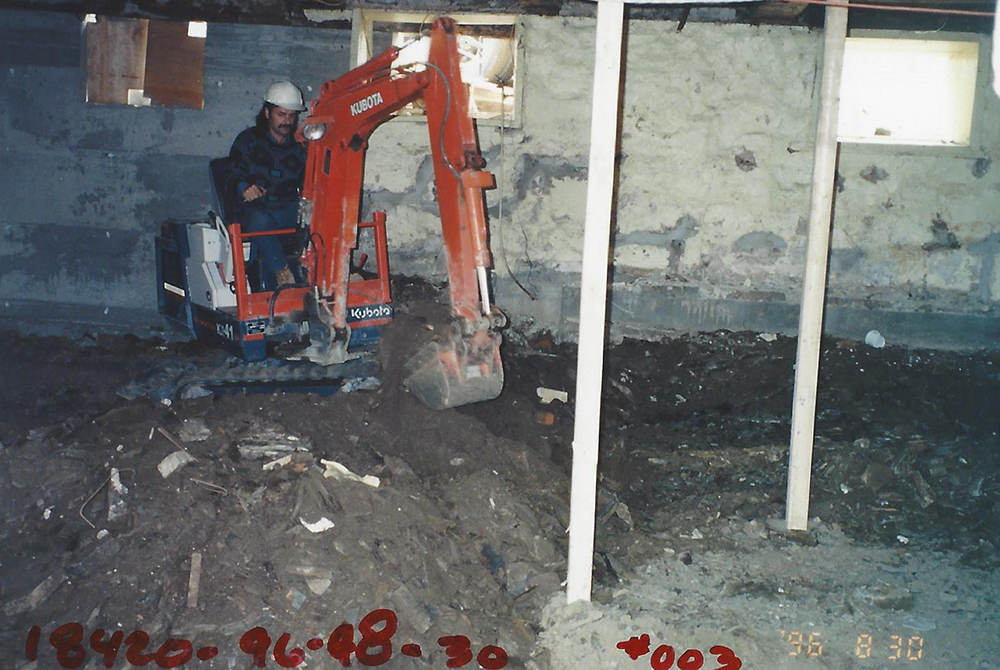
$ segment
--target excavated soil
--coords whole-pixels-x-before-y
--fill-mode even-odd
[[[441,326],[440,294],[431,286],[404,282],[397,289],[397,318],[382,342],[383,387],[341,395],[238,394],[176,398],[162,371],[215,363],[220,355],[197,344],[90,335],[74,339],[0,334],[6,381],[0,394],[0,486],[5,523],[0,534],[0,667],[105,667],[89,644],[93,630],[146,631],[149,647],[132,635],[107,667],[167,666],[184,648],[147,658],[170,638],[190,639],[193,650],[218,647],[215,658],[187,662],[208,668],[254,668],[251,628],[267,629],[267,667],[295,664],[294,646],[305,650],[297,667],[342,668],[324,645],[344,622],[369,631],[357,660],[379,664],[381,607],[392,611],[398,623],[387,668],[445,668],[449,657],[438,638],[463,635],[469,639],[469,667],[499,667],[497,644],[513,668],[646,667],[650,654],[633,661],[616,643],[647,633],[652,654],[663,643],[684,650],[700,650],[708,669],[725,665],[711,648],[727,644],[746,668],[995,667],[999,651],[1000,450],[997,443],[1000,355],[933,352],[823,340],[809,533],[786,533],[774,520],[783,517],[795,342],[789,338],[730,332],[670,337],[658,342],[627,340],[609,348],[605,379],[593,603],[564,606],[575,351],[544,334],[508,331],[503,351],[507,383],[499,399],[445,412],[429,410],[400,388],[399,367],[407,355]],[[164,478],[156,466],[182,449],[194,459]],[[371,483],[328,476],[322,460],[336,461]],[[570,403],[540,404],[538,386],[569,391]],[[78,621],[85,653],[52,631]],[[197,603],[190,599],[192,560],[202,565]],[[28,661],[29,629],[40,626],[37,660]],[[249,451],[268,444],[278,451],[260,459]],[[402,654],[406,643],[421,645],[420,658]],[[290,461],[265,471],[263,465],[289,453]],[[696,670],[695,654],[684,657],[684,670]]]

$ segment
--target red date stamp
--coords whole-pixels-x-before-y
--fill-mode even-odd
[[[687,649],[678,657],[674,648],[666,644],[661,644],[650,654],[650,665],[653,670],[668,670],[676,663],[677,670],[700,670],[704,665],[705,661],[704,654],[696,649]],[[622,650],[634,661],[650,653],[650,636],[644,633],[637,637],[633,636],[617,644],[616,648]],[[719,665],[713,670],[739,670],[742,666],[742,661],[730,648],[720,645],[710,647],[709,653],[716,657],[716,661]]]
[[[398,629],[398,618],[391,609],[377,609],[367,614],[358,624],[360,639],[355,643],[355,627],[347,622],[336,627],[326,639],[315,637],[308,640],[304,646],[311,652],[325,653],[345,667],[350,667],[352,655],[360,665],[370,667],[383,665],[393,656],[393,637]],[[116,631],[109,636],[104,629],[97,628],[88,639],[90,649],[101,657],[106,668],[113,667],[123,647],[125,660],[134,667],[143,667],[152,663],[161,668],[176,668],[195,659],[206,662],[219,654],[217,646],[205,646],[195,650],[191,641],[181,638],[168,638],[155,651],[147,653],[151,638],[145,631],[137,630],[126,636],[123,631]],[[286,631],[274,641],[264,627],[256,627],[246,631],[239,640],[238,649],[252,658],[255,667],[265,668],[270,657],[282,668],[296,668],[305,661],[306,651],[297,647],[289,649],[292,637]],[[485,645],[474,657],[469,637],[456,635],[438,637],[437,644],[444,648],[447,668],[462,668],[475,659],[484,670],[499,670],[507,665],[508,658],[504,648],[494,645]],[[84,628],[79,622],[70,622],[57,627],[48,637],[48,641],[55,651],[56,660],[62,668],[80,668],[87,660]],[[24,650],[28,661],[36,661],[42,630],[36,625],[29,630]],[[419,644],[410,642],[402,645],[399,652],[406,656],[421,657],[423,652]]]

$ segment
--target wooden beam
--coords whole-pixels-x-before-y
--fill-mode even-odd
[[[810,217],[806,264],[801,304],[794,388],[786,511],[787,525],[790,530],[807,530],[818,374],[829,248],[837,150],[837,126],[841,78],[847,28],[847,8],[827,7],[825,15],[825,33],[820,104],[813,172]]]
[[[580,600],[590,600],[594,543],[600,415],[606,318],[607,283],[618,120],[620,108],[619,89],[623,32],[624,3],[620,0],[598,0],[596,51],[592,102],[592,118],[581,286],[580,323],[575,410],[567,588],[568,604]]]

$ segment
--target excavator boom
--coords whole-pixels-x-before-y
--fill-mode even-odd
[[[443,16],[432,25],[429,57],[423,68],[392,68],[400,49],[392,48],[341,77],[324,84],[301,131],[310,140],[303,195],[309,227],[309,241],[302,259],[313,288],[309,302],[311,344],[308,357],[320,362],[335,363],[346,359],[349,336],[347,313],[351,251],[356,247],[365,153],[371,133],[409,103],[424,100],[448,272],[453,325],[444,336],[415,354],[407,364],[406,385],[430,407],[445,408],[495,398],[503,388],[503,371],[499,353],[504,315],[490,303],[487,269],[491,266],[483,190],[494,186],[480,151],[474,125],[468,113],[468,93],[461,79],[457,24]]]

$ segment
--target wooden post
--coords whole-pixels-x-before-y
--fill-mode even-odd
[[[575,410],[567,588],[567,601],[590,600],[595,527],[598,452],[607,290],[608,261],[611,226],[611,215],[619,109],[619,85],[623,31],[624,3],[620,0],[598,0],[595,71],[593,88],[591,136],[581,286],[580,322]]]
[[[801,303],[793,402],[786,511],[787,527],[791,530],[807,530],[819,360],[825,293],[837,151],[837,127],[841,78],[846,36],[848,9],[840,7],[827,7],[825,11],[825,33],[821,95],[813,173],[809,230],[805,273]]]

